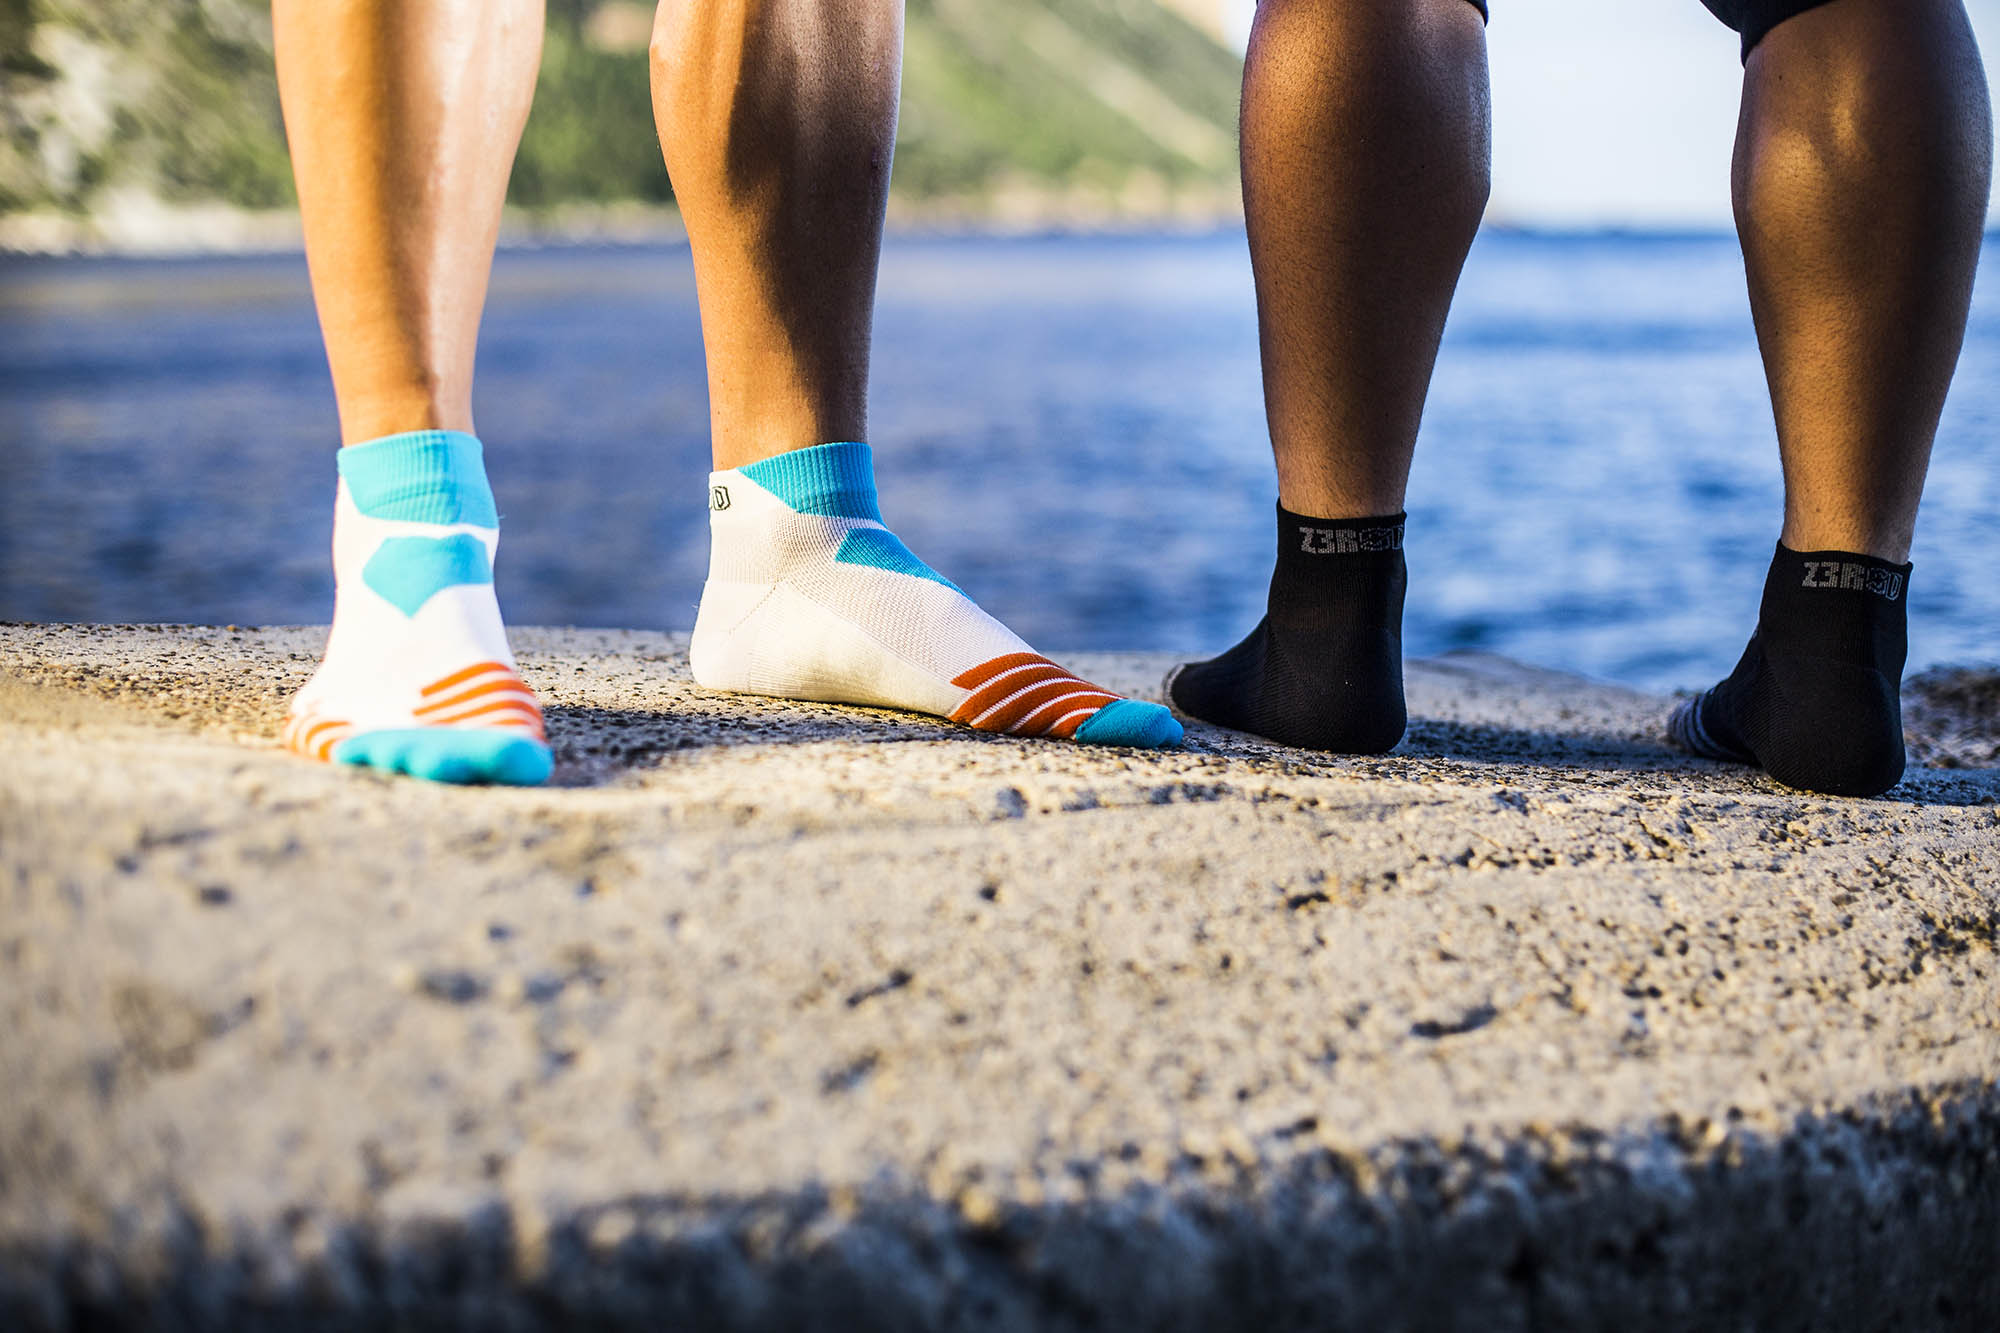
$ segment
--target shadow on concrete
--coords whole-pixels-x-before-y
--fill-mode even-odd
[[[551,705],[544,710],[558,763],[553,785],[564,787],[602,786],[654,766],[673,753],[721,747],[781,746],[831,742],[878,744],[925,740],[1020,747],[1019,738],[974,731],[926,716],[885,709],[758,698],[749,716],[736,697],[688,693],[653,710]],[[1386,756],[1343,756],[1289,747],[1193,721],[1183,750],[1255,762],[1277,762],[1294,771],[1367,778],[1406,776],[1407,762],[1443,760],[1478,768],[1520,765],[1577,773],[1682,774],[1693,790],[1748,783],[1773,793],[1795,794],[1751,768],[1691,757],[1658,739],[1623,734],[1446,721],[1416,717],[1402,743]],[[2000,804],[2000,770],[1912,768],[1901,784],[1879,800],[1918,805],[1972,806]]]
[[[1821,1333],[1898,1328],[1988,1331],[2000,1314],[2000,1107],[1989,1083],[1884,1098],[1797,1120],[1777,1134],[1675,1118],[1622,1136],[1579,1127],[1531,1130],[1453,1146],[1418,1140],[1345,1153],[1317,1145],[1310,1120],[1273,1135],[1254,1164],[1180,1156],[1157,1184],[1111,1186],[1091,1159],[1059,1167],[1070,1202],[997,1201],[963,1181],[945,1196],[888,1179],[836,1196],[820,1186],[760,1197],[629,1196],[582,1202],[546,1219],[517,1217],[497,1185],[446,1210],[390,1223],[294,1207],[281,1218],[219,1226],[164,1196],[144,1221],[94,1237],[14,1236],[0,1245],[0,1325],[25,1331],[70,1328],[716,1330],[1320,1330],[1809,1329]]]
[[[1404,741],[1384,756],[1341,756],[1291,748],[1197,722],[1189,726],[1189,750],[1252,761],[1281,761],[1293,768],[1368,777],[1406,777],[1401,761],[1448,761],[1476,769],[1520,766],[1580,774],[1597,773],[1685,777],[1690,792],[1748,788],[1774,794],[1815,797],[1777,783],[1752,767],[1693,757],[1658,739],[1613,733],[1513,727],[1412,717]],[[2000,804],[2000,769],[1920,768],[1913,763],[1900,784],[1875,800],[1917,805],[1974,806]]]
[[[936,719],[881,709],[758,699],[752,716],[727,696],[680,698],[656,711],[568,705],[546,705],[544,717],[557,765],[552,786],[599,786],[656,766],[664,758],[678,752],[720,748],[802,745],[827,742],[884,743],[914,740],[987,739]]]

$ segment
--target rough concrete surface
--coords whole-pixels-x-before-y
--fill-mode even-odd
[[[306,763],[273,746],[283,701],[311,669],[321,630],[0,627],[0,1327],[1084,1329],[1991,1329],[2000,1323],[2000,795],[1992,673],[1946,673],[1912,687],[1913,747],[1931,760],[1882,801],[1825,800],[1667,750],[1656,737],[1670,701],[1479,657],[1412,664],[1412,733],[1395,755],[1366,761],[1290,750],[1196,724],[1183,751],[1147,754],[986,737],[906,714],[709,695],[690,684],[682,640],[634,632],[524,631],[516,637],[559,756],[550,790],[460,790]],[[1142,694],[1156,689],[1162,658],[1078,656],[1084,673]]]

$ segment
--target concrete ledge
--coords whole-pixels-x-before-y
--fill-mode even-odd
[[[982,737],[904,714],[707,695],[689,684],[678,640],[628,632],[523,631],[523,670],[550,706],[556,789],[464,792],[303,763],[271,746],[282,702],[310,670],[320,631],[0,626],[0,1326],[844,1328],[1992,1328],[2000,1313],[2000,775],[1983,766],[1991,677],[1962,672],[1912,706],[1914,752],[1937,759],[1880,802],[1821,799],[1669,751],[1655,738],[1670,702],[1480,657],[1412,664],[1412,736],[1381,760],[1310,755],[1197,725],[1183,752],[1148,755]],[[1144,693],[1165,660],[1080,656],[1085,675]]]

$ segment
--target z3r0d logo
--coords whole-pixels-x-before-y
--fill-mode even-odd
[[[712,511],[720,511],[727,510],[730,506],[730,497],[726,487],[718,485],[711,488],[710,507]]]

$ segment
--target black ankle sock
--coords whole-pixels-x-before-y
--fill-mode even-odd
[[[1759,765],[1786,785],[1837,795],[1869,796],[1885,791],[1899,780],[1904,766],[1899,690],[1907,649],[1907,587],[1911,566],[1840,551],[1797,552],[1778,545],[1763,594],[1758,626],[1732,675],[1676,712],[1669,725],[1673,740],[1697,754]]]
[[[1278,553],[1265,618],[1246,639],[1216,659],[1179,668],[1170,685],[1172,703],[1189,716],[1296,746],[1357,754],[1380,754],[1396,745],[1407,724],[1401,672],[1401,624],[1406,578],[1402,547],[1405,515],[1331,520],[1293,514],[1278,507]]]

